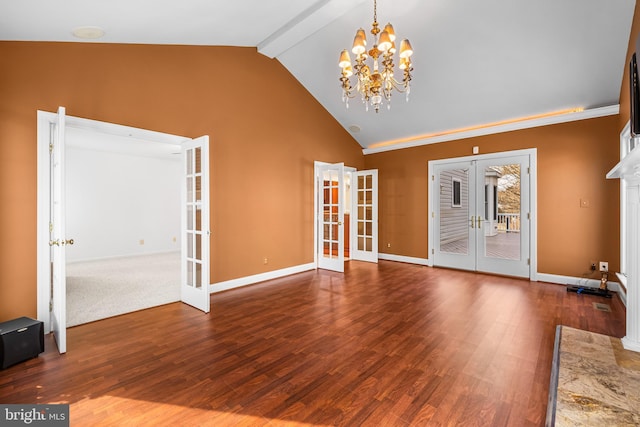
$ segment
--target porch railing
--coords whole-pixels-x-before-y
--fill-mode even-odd
[[[520,213],[497,213],[497,228],[499,232],[520,232]]]

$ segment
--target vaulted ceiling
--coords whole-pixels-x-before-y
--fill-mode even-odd
[[[255,46],[260,53],[279,60],[369,153],[401,140],[400,145],[441,140],[444,135],[466,134],[461,131],[578,109],[598,115],[610,114],[618,103],[635,3],[631,0],[456,0],[378,0],[377,15],[381,26],[391,21],[399,38],[409,38],[414,48],[414,73],[409,103],[402,94],[394,94],[391,109],[383,107],[380,112],[366,111],[358,98],[350,100],[348,110],[342,102],[337,61],[341,49],[350,49],[356,30],[361,27],[369,32],[373,16],[373,0],[238,0],[234,1],[206,0],[66,0],[62,2],[47,0],[25,0],[0,2],[0,40],[86,42],[71,33],[77,27],[94,26],[104,29],[104,36],[90,42],[119,43]]]

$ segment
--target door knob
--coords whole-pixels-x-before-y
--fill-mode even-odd
[[[475,218],[475,216],[472,216],[470,220],[470,222],[471,228],[475,228],[474,222]]]
[[[50,240],[49,245],[50,246],[55,246],[53,245],[60,246],[60,242],[59,239],[55,239],[57,240]]]

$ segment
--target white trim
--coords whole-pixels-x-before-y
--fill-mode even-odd
[[[640,352],[640,342],[637,342],[632,340],[625,336],[621,339],[624,349],[632,351]]]
[[[600,280],[582,278],[571,276],[558,275],[545,273],[537,273],[538,281],[569,286],[582,286],[592,288],[599,288],[600,284]],[[618,282],[608,281],[607,288],[612,291],[618,293],[626,306],[626,297]]]
[[[44,322],[44,332],[49,333],[51,329],[49,309],[50,293],[49,240],[49,198],[50,184],[49,161],[49,135],[50,131],[49,124],[55,122],[57,117],[56,113],[37,110],[37,247],[37,316],[39,320]],[[161,143],[178,145],[191,138],[163,133],[105,122],[71,116],[65,116],[65,128],[73,128],[98,132],[118,136],[138,139]]]
[[[269,280],[276,279],[290,275],[312,270],[316,269],[315,263],[309,263],[296,266],[254,275],[212,284],[209,285],[209,293],[215,293],[262,282]]]
[[[578,112],[554,116],[526,120],[494,126],[489,126],[477,129],[430,137],[425,137],[404,143],[400,143],[376,148],[366,148],[362,150],[364,155],[379,153],[443,142],[469,138],[512,131],[544,126],[575,121],[608,116],[619,114],[619,104],[586,110]]]
[[[48,242],[49,238],[49,231],[48,226],[50,205],[49,200],[50,182],[49,137],[50,131],[49,124],[54,122],[56,114],[37,110],[37,236],[37,319],[44,322],[44,332],[49,333],[51,329],[49,306],[50,296],[50,267],[49,263],[50,253]]]
[[[626,198],[627,184],[626,180],[622,179],[620,181],[620,260],[620,271],[626,274],[627,270],[627,261],[626,257],[627,239],[626,235],[627,231],[626,222],[626,209],[627,203]],[[620,159],[622,160],[628,153],[628,144],[631,137],[630,128],[630,121],[628,121],[624,127],[620,134]]]
[[[391,254],[379,253],[378,255],[378,259],[392,261],[408,263],[427,266],[431,266],[430,264],[430,260],[428,259],[413,257],[404,256]]]

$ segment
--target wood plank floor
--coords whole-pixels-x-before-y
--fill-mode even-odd
[[[179,302],[71,328],[68,332],[68,354],[58,356],[51,336],[46,337],[46,352],[39,357],[0,372],[0,403],[70,403],[71,426],[128,425],[231,426],[338,425],[361,426],[455,425],[541,426],[545,420],[555,325],[560,324],[618,337],[625,335],[624,308],[617,296],[611,299],[566,292],[563,286],[385,261],[377,265],[351,261],[344,275],[317,270],[211,296],[212,311],[208,316]],[[593,301],[611,305],[611,313],[594,309]]]

